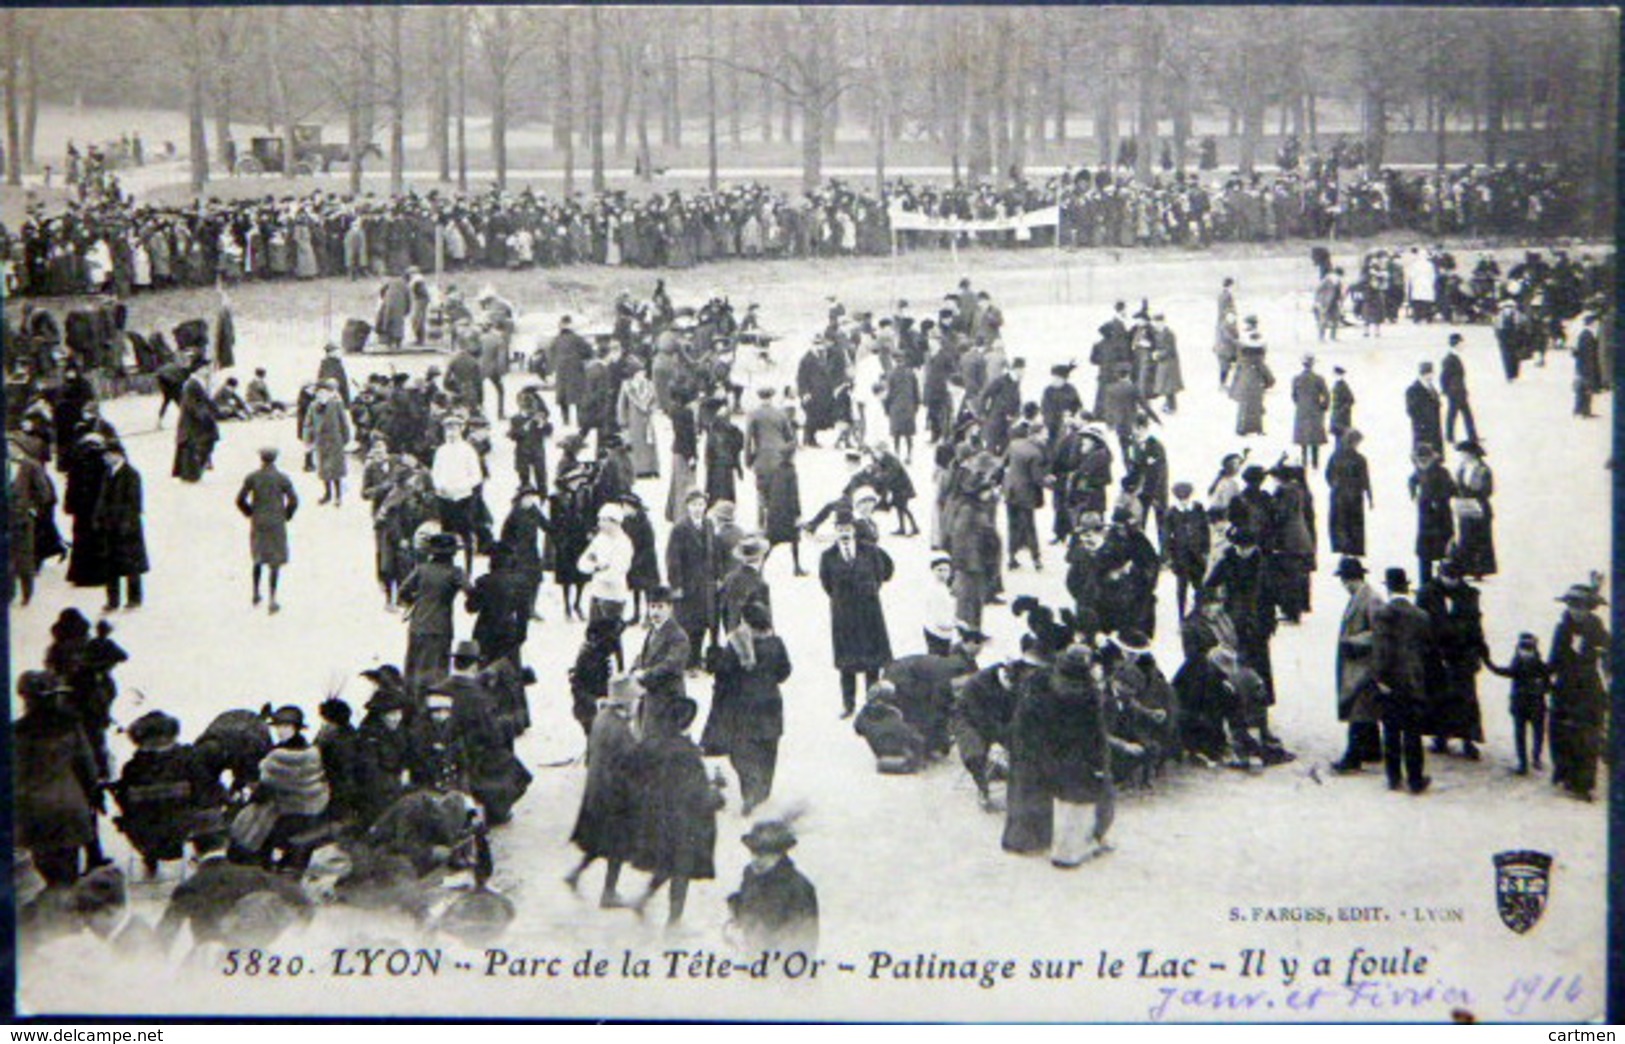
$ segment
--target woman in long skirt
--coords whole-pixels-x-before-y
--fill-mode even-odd
[[[617,407],[617,419],[628,445],[636,478],[659,477],[659,467],[653,420],[656,402],[655,387],[640,362],[631,376],[622,384]]]
[[[673,431],[672,458],[672,480],[665,508],[665,518],[671,524],[685,517],[685,503],[688,492],[696,486],[695,472],[699,448],[696,416],[691,398],[683,397],[676,402],[671,416]]]
[[[1476,580],[1493,575],[1498,571],[1493,532],[1493,511],[1491,500],[1494,490],[1493,473],[1484,460],[1484,449],[1474,440],[1458,444],[1457,449],[1463,458],[1455,474],[1456,498],[1453,504],[1456,518],[1456,559],[1464,575]]]

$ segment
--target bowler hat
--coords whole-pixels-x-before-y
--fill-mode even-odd
[[[172,741],[178,737],[181,726],[178,719],[160,710],[153,710],[139,717],[128,726],[126,731],[129,738],[139,746],[150,743]]]
[[[1482,457],[1486,456],[1485,450],[1477,440],[1470,439],[1458,443],[1455,448],[1458,452],[1471,455],[1477,457]]]
[[[744,845],[754,854],[785,853],[797,843],[797,839],[789,824],[781,820],[770,820],[755,823],[741,839]]]
[[[660,604],[670,604],[673,599],[672,589],[665,585],[658,585],[646,590],[645,599],[649,604],[662,603]]]
[[[54,672],[47,670],[33,670],[24,672],[17,678],[17,692],[24,700],[72,691],[70,687]]]
[[[293,705],[286,705],[272,712],[269,720],[271,725],[287,725],[299,729],[303,729],[305,724],[303,711],[298,707]]]
[[[1117,633],[1114,639],[1115,643],[1125,654],[1134,655],[1141,655],[1150,652],[1150,640],[1144,632],[1136,629],[1127,629]]]
[[[762,535],[752,534],[741,539],[734,549],[735,556],[746,562],[759,562],[767,553],[770,547],[768,541]]]
[[[455,661],[460,660],[477,661],[482,653],[478,642],[472,639],[465,639],[458,642],[453,649],[451,658]]]
[[[1390,591],[1396,593],[1404,593],[1410,590],[1410,582],[1405,569],[1401,567],[1391,567],[1385,570],[1384,579],[1384,586]]]
[[[1367,576],[1367,571],[1363,564],[1357,558],[1349,557],[1343,557],[1338,564],[1335,575],[1339,580],[1362,579]]]
[[[990,640],[989,636],[976,627],[966,626],[961,625],[956,628],[960,641],[964,643],[985,643]]]
[[[425,543],[427,551],[432,555],[447,555],[454,554],[460,547],[460,540],[454,533],[431,533],[426,539]]]

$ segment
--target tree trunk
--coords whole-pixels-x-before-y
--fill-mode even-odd
[[[442,9],[437,11],[432,60],[434,81],[430,139],[436,152],[438,181],[451,184],[451,146],[450,123],[451,97],[450,74],[453,27],[453,11]]]
[[[1069,102],[1067,87],[1067,79],[1069,68],[1070,42],[1066,34],[1062,32],[1058,44],[1058,60],[1053,82],[1054,126],[1054,140],[1057,145],[1064,145],[1067,141],[1067,123]]]
[[[1188,152],[1189,142],[1193,132],[1193,123],[1191,93],[1192,87],[1189,74],[1181,69],[1174,87],[1173,100],[1173,133],[1174,155],[1176,170],[1183,173],[1188,162]]]
[[[230,128],[233,111],[233,98],[236,74],[231,49],[231,36],[227,25],[222,23],[216,27],[213,68],[215,89],[213,93],[215,134],[215,147],[222,170],[229,174],[229,140],[231,136]],[[223,18],[229,17],[228,12],[215,12],[216,16]]]
[[[1138,23],[1136,27],[1136,56],[1137,106],[1135,138],[1135,176],[1143,183],[1148,184],[1151,179],[1157,142],[1157,101],[1159,90],[1160,35],[1156,21],[1156,13],[1144,7],[1138,13]]]
[[[1506,96],[1504,74],[1506,66],[1504,45],[1498,32],[1493,31],[1486,34],[1488,53],[1484,61],[1484,138],[1485,162],[1492,167],[1499,162],[1505,126],[1505,110]]]
[[[467,113],[466,67],[467,63],[469,10],[465,8],[457,8],[456,58],[455,69],[457,181],[459,191],[468,192]]]
[[[401,195],[404,191],[404,72],[405,58],[403,40],[404,11],[400,5],[387,7],[390,36],[390,154],[390,190],[392,195]]]
[[[677,28],[674,24],[665,35],[662,50],[662,78],[664,82],[663,98],[662,145],[680,149],[682,142],[679,65],[677,59]]]
[[[272,129],[279,131],[283,142],[284,175],[293,175],[298,164],[286,78],[284,71],[281,41],[281,33],[284,11],[278,8],[267,20],[263,55],[268,78]]]
[[[494,69],[491,126],[491,146],[496,188],[504,192],[507,187],[507,144],[506,139],[508,115],[508,74],[506,69]]]
[[[1316,100],[1316,94],[1311,90],[1305,92],[1305,99],[1307,126],[1310,147],[1315,148],[1318,143],[1318,124]]]
[[[361,192],[364,159],[363,152],[366,141],[364,134],[363,95],[366,88],[362,80],[364,63],[357,61],[350,64],[347,76],[347,90],[346,107],[348,160],[347,165],[349,191],[352,196],[359,196]],[[363,52],[372,46],[372,39],[364,33],[356,9],[351,9],[340,17],[353,20],[343,26],[354,45]]]
[[[619,74],[617,86],[616,140],[615,149],[617,156],[623,156],[628,146],[631,116],[636,89],[637,68],[635,56],[629,43],[618,40],[616,47]]]
[[[21,147],[21,162],[27,170],[31,171],[37,168],[35,147],[39,102],[39,62],[38,57],[40,28],[36,25],[25,32],[23,99],[23,121]]]
[[[604,47],[601,9],[596,5],[589,7],[592,30],[592,58],[588,70],[588,107],[589,143],[592,171],[592,190],[595,194],[605,192],[607,185],[604,166],[604,141],[603,81]]]
[[[743,96],[741,77],[738,64],[741,60],[740,35],[740,24],[743,14],[737,10],[728,10],[727,17],[729,30],[728,47],[729,63],[727,84],[729,132],[730,143],[735,149],[741,145]]]
[[[1379,174],[1386,145],[1388,114],[1387,93],[1380,83],[1366,87],[1366,175],[1375,178]]]
[[[563,149],[563,194],[567,199],[574,194],[575,162],[575,123],[573,83],[573,33],[574,9],[564,8],[558,12],[561,23],[559,58],[559,74],[557,120],[560,127]]]
[[[15,8],[8,8],[5,13],[4,23],[5,33],[4,47],[5,131],[6,135],[5,180],[7,185],[20,186],[22,182],[22,161],[20,107],[21,56],[22,44],[18,26],[18,14]]]
[[[760,116],[761,138],[764,143],[771,143],[774,139],[774,108],[773,85],[765,82],[760,85]]]
[[[1254,173],[1257,162],[1259,148],[1264,131],[1265,111],[1264,89],[1255,70],[1258,63],[1257,50],[1252,44],[1256,39],[1256,31],[1249,33],[1249,41],[1242,55],[1244,66],[1241,105],[1241,130],[1239,170],[1244,177]]]
[[[996,183],[1002,185],[1005,181],[1009,166],[1011,141],[1009,96],[1011,80],[1010,36],[1007,22],[1002,15],[994,15],[991,41],[994,59],[994,67],[990,95],[991,123],[992,171]]]
[[[196,8],[186,10],[187,28],[187,89],[189,176],[192,195],[199,198],[204,192],[209,178],[209,160],[207,149],[204,94],[206,89],[204,64],[202,56],[201,20],[202,12]],[[8,107],[8,135],[11,129],[12,113]],[[8,91],[8,100],[13,93]]]
[[[705,10],[705,30],[707,54],[706,73],[708,189],[714,193],[719,189],[718,153],[718,105],[716,80],[714,7],[708,6]]]
[[[376,86],[378,82],[376,64],[374,9],[370,4],[362,8],[362,67],[361,126],[365,142],[372,143],[376,137]]]
[[[639,179],[645,182],[651,181],[653,176],[649,132],[648,93],[648,71],[639,54],[634,73],[635,78],[637,150],[636,155],[636,165],[639,172]]]
[[[803,191],[809,194],[818,191],[822,180],[822,160],[825,135],[824,125],[826,117],[825,104],[821,94],[815,94],[807,98],[803,106],[802,145]]]
[[[782,100],[782,108],[781,137],[787,143],[794,142],[794,128],[793,124],[795,104],[793,100],[781,90]],[[805,133],[805,126],[802,131]]]
[[[1009,155],[1006,164],[1007,175],[1013,180],[1023,179],[1027,158],[1029,108],[1028,101],[1029,87],[1023,43],[1018,36],[1012,43],[1012,101]]]
[[[1095,133],[1099,162],[1110,166],[1115,165],[1118,133],[1116,49],[1109,37],[1102,37],[1096,42],[1100,52],[1097,67],[1098,88],[1096,102]]]

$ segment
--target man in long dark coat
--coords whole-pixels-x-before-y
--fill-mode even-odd
[[[844,719],[855,712],[858,675],[864,675],[865,689],[874,682],[881,668],[893,658],[879,589],[893,576],[893,561],[877,545],[857,541],[852,513],[842,508],[836,515],[836,543],[821,556],[819,573],[821,584],[830,598],[832,642],[836,669],[840,672]]]
[[[278,454],[276,449],[268,447],[260,450],[261,467],[247,476],[236,500],[237,509],[251,521],[250,539],[252,563],[252,602],[256,607],[261,601],[260,584],[263,566],[269,569],[269,613],[279,612],[277,596],[280,569],[289,560],[287,524],[293,518],[299,503],[291,479],[274,465]]]
[[[571,407],[580,409],[585,388],[585,364],[592,351],[586,340],[573,330],[571,317],[565,315],[560,321],[560,329],[548,349],[555,380],[555,393],[561,422],[567,425],[572,423]]]
[[[1020,383],[1026,362],[1018,357],[1012,363],[1009,370],[990,380],[982,391],[980,402],[984,439],[990,452],[998,455],[1004,453],[1009,441],[1011,425],[1020,414],[1022,402]]]
[[[1429,617],[1410,600],[1410,583],[1403,569],[1390,568],[1384,577],[1390,600],[1373,613],[1373,673],[1378,690],[1386,772],[1390,791],[1406,786],[1412,794],[1421,794],[1432,782],[1424,773],[1424,753],[1420,732],[1428,701],[1426,661],[1429,655],[1430,631]]]
[[[213,402],[201,373],[203,363],[201,359],[194,361],[181,393],[179,418],[176,431],[176,449],[172,475],[188,482],[197,482],[210,466],[213,450],[219,439],[219,426]]]
[[[828,348],[821,341],[802,356],[797,371],[797,391],[802,407],[804,445],[817,447],[817,434],[833,427],[836,422],[836,391],[842,377],[838,369],[839,360],[834,351]]]
[[[122,444],[115,440],[107,443],[102,452],[108,469],[94,510],[93,531],[103,541],[105,552],[103,563],[107,598],[106,611],[118,610],[121,604],[121,584],[129,609],[135,609],[143,605],[142,576],[149,568],[142,518],[144,507],[141,475],[128,463]]]
[[[1433,363],[1425,361],[1419,365],[1418,379],[1408,387],[1405,394],[1406,410],[1411,425],[1413,452],[1424,446],[1432,446],[1436,451],[1444,447],[1441,417],[1441,400],[1439,392],[1434,383]]]
[[[688,635],[690,646],[689,666],[698,666],[708,631],[714,630],[718,581],[718,555],[715,534],[706,516],[706,493],[698,489],[690,491],[685,500],[685,516],[673,526],[667,543],[665,562],[667,579],[671,590],[675,618]]]
[[[1455,431],[1458,417],[1465,423],[1466,440],[1477,441],[1478,434],[1469,398],[1464,364],[1456,349],[1464,341],[1460,333],[1451,333],[1448,340],[1449,346],[1440,363],[1440,388],[1448,405],[1444,428],[1445,436],[1452,445],[1456,442]]]

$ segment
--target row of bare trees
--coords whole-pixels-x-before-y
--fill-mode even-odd
[[[426,142],[440,180],[467,185],[470,114],[489,122],[486,162],[499,185],[508,181],[513,127],[547,125],[551,134],[548,158],[574,190],[578,149],[585,152],[592,188],[603,188],[606,149],[648,173],[654,149],[680,150],[693,120],[702,120],[713,178],[721,147],[798,141],[804,181],[816,185],[838,128],[871,142],[878,177],[900,142],[923,142],[958,175],[1002,179],[1019,174],[1032,154],[1114,157],[1123,136],[1135,138],[1135,162],[1146,174],[1165,144],[1183,169],[1199,127],[1223,125],[1244,171],[1266,161],[1269,134],[1325,137],[1328,113],[1358,113],[1359,126],[1336,126],[1366,141],[1368,162],[1381,163],[1389,136],[1399,130],[1432,134],[1436,162],[1449,162],[1453,136],[1477,135],[1488,160],[1505,158],[1515,133],[1545,153],[1611,179],[1612,147],[1593,129],[1614,126],[1617,22],[1613,12],[1291,7],[610,7],[267,7],[117,11],[6,11],[4,44],[8,179],[30,164],[40,98],[168,105],[185,96],[194,187],[201,190],[210,173],[208,118],[217,165],[234,124],[258,124],[285,135],[299,121],[343,116],[350,145],[352,188],[361,183],[361,146],[384,136],[392,188],[405,180],[405,127],[427,122]],[[131,62],[135,53],[163,55],[165,62]]]

